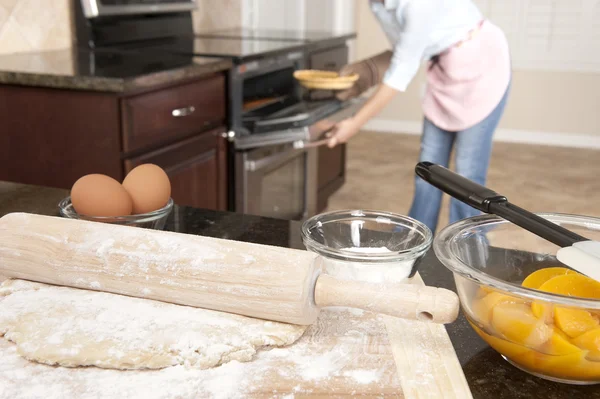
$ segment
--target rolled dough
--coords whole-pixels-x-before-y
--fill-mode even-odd
[[[16,344],[18,353],[29,360],[50,365],[59,365],[68,367],[87,366],[116,369],[159,369],[176,365],[205,369],[235,360],[242,362],[250,361],[261,347],[290,345],[301,337],[307,327],[256,319],[225,313],[100,292],[61,287],[19,280],[6,280],[0,287],[0,335]]]

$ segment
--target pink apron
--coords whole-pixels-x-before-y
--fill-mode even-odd
[[[454,132],[468,129],[485,119],[497,106],[507,90],[511,77],[510,55],[507,41],[503,31],[487,20],[470,33],[470,37],[440,54],[437,59],[429,62],[427,74],[427,89],[422,103],[424,115],[439,128]]]

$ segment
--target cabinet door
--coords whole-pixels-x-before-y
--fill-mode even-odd
[[[123,167],[120,156],[119,117],[118,98],[112,94],[96,93],[74,90],[61,90],[46,88],[0,85],[0,180],[68,189],[83,175],[94,173],[105,174],[122,181]]]
[[[193,137],[156,151],[136,158],[125,161],[126,172],[143,163],[153,163],[163,168],[169,176],[172,188],[172,198],[177,205],[216,210],[226,210],[227,204],[227,141],[221,136],[226,128],[219,128]]]
[[[123,133],[123,149],[124,153],[138,152],[142,149],[155,148],[163,142],[176,140],[191,135],[200,130],[205,130],[224,124],[226,115],[225,86],[225,79],[222,74],[195,82],[182,84],[164,89],[127,98],[122,101]]]
[[[345,182],[346,156],[346,144],[339,145],[331,149],[327,147],[320,147],[318,154],[318,174],[317,211],[321,213],[327,206],[329,197],[335,193],[338,189],[342,187]]]

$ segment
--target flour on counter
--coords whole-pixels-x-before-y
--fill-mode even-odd
[[[261,320],[231,314],[100,292],[9,280],[2,284],[6,290],[14,283],[15,289],[0,300],[0,333],[7,339],[15,343],[24,357],[40,363],[70,367],[85,366],[120,369],[158,369],[176,365],[205,369],[232,361],[250,361],[262,346],[285,346],[293,343],[302,335],[307,327]]]
[[[378,381],[380,376],[381,372],[380,370],[352,370],[350,371],[344,372],[344,376],[348,376],[351,377],[360,384],[367,384]]]
[[[248,363],[232,361],[215,368],[202,370],[183,365],[178,365],[159,370],[136,370],[120,371],[93,367],[77,368],[53,367],[28,361],[18,354],[16,345],[0,337],[0,399],[61,399],[67,397],[82,397],[100,399],[112,399],[118,397],[152,399],[195,399],[199,398],[232,399],[256,397],[291,398],[333,392],[333,387],[349,387],[357,397],[366,392],[376,392],[382,386],[397,390],[401,389],[395,370],[395,363],[392,356],[377,357],[373,355],[387,344],[387,335],[382,317],[376,316],[358,318],[342,309],[338,309],[334,312],[323,311],[315,325],[311,326],[300,340],[293,345],[259,352],[253,361]],[[326,337],[334,334],[339,337],[336,346],[318,344],[324,332]],[[276,380],[278,387],[290,387],[286,390],[278,388],[276,393],[269,387]]]

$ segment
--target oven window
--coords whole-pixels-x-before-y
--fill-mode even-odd
[[[305,154],[300,155],[281,165],[275,169],[264,174],[262,180],[261,205],[261,216],[273,217],[291,220],[297,220],[303,217],[305,206]]]
[[[293,76],[294,68],[286,68],[257,76],[244,80],[243,93],[243,110],[246,115],[259,113],[263,115],[279,110],[282,105],[275,105],[278,103],[283,104],[286,99],[295,97],[296,89],[297,85]]]

